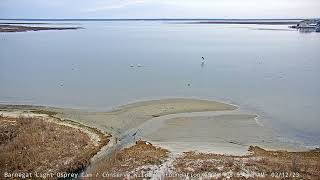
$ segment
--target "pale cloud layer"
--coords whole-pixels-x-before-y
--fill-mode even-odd
[[[320,17],[320,0],[89,0],[4,0],[0,0],[0,18],[301,18]]]

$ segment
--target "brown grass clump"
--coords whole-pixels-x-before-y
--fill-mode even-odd
[[[10,173],[46,173],[69,172],[75,172],[87,166],[91,157],[99,151],[100,147],[95,146],[86,133],[83,132],[78,129],[61,125],[38,118],[26,118],[22,117],[18,118],[9,118],[0,116],[0,177],[2,178],[5,172]]]
[[[319,178],[320,176],[319,166],[320,158],[320,151],[315,151],[315,150],[303,152],[299,152],[277,151],[268,151],[256,146],[250,146],[249,151],[253,152],[253,156],[258,157],[263,157],[264,159],[263,163],[255,164],[259,167],[270,173],[275,172],[299,173],[303,178],[308,179]]]
[[[180,157],[175,160],[174,167],[177,171],[178,173],[183,174],[200,174],[203,172],[213,172],[217,173],[221,171],[217,168],[220,164],[215,162],[219,155],[211,156],[207,154],[201,153],[197,153],[192,151],[190,152],[186,152]]]
[[[147,171],[149,166],[157,166],[161,165],[166,158],[168,158],[168,151],[164,149],[154,146],[148,142],[139,140],[134,146],[124,149],[116,153],[110,158],[106,161],[102,162],[96,166],[94,170],[89,173],[95,174],[97,179],[108,176],[111,180],[113,174],[123,177],[128,175],[132,177],[136,177],[141,175],[142,171]]]
[[[7,119],[2,121],[0,127],[0,145],[1,145],[12,139],[17,136],[17,130],[16,125],[17,127],[17,121],[16,123],[15,119],[11,119],[7,118]],[[0,117],[1,119],[1,115]]]

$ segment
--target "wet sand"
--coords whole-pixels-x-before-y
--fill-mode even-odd
[[[238,107],[231,105],[213,101],[190,99],[176,99],[170,99],[154,100],[135,103],[130,104],[121,106],[109,112],[93,112],[81,110],[63,109],[55,109],[61,113],[57,114],[62,118],[66,118],[81,122],[89,126],[95,127],[99,129],[113,134],[118,137],[120,137],[127,132],[133,129],[154,118],[171,114],[194,112],[219,111],[234,110]]]
[[[139,102],[121,106],[109,112],[89,112],[66,109],[60,110],[59,117],[81,122],[91,127],[94,127],[113,135],[113,140],[115,145],[106,155],[117,149],[125,148],[133,144],[136,140],[141,139],[146,140],[160,147],[166,148],[173,153],[179,154],[188,151],[194,151],[233,155],[245,155],[250,145],[254,145],[271,150],[280,150],[303,151],[307,149],[296,142],[289,144],[288,141],[283,141],[284,137],[267,127],[265,127],[260,123],[257,115],[241,111],[236,106],[212,101],[192,99],[163,99],[149,101]]]
[[[302,150],[305,148],[282,142],[279,140],[281,136],[279,135],[271,129],[259,125],[256,120],[257,116],[254,115],[236,114],[227,111],[216,115],[202,115],[199,113],[194,116],[175,117],[162,120],[161,124],[157,123],[148,126],[147,129],[153,128],[152,132],[143,129],[140,131],[145,132],[142,137],[154,144],[167,149],[175,153],[180,153],[188,151],[197,151],[211,153],[238,155],[245,155],[250,145],[254,145],[265,148],[279,150],[279,149],[288,150]]]

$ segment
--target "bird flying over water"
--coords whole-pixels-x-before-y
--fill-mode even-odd
[[[131,135],[134,137],[135,137],[140,129],[139,129],[133,134]]]
[[[134,136],[138,133],[136,131],[134,134],[131,135]]]

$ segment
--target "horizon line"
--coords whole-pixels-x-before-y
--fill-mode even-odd
[[[151,20],[149,21],[156,20],[168,20],[166,21],[175,20],[296,20],[315,19],[320,19],[318,18],[0,18],[0,20],[18,20],[37,21],[114,21],[119,20],[117,21],[125,20],[130,21],[130,20],[134,21],[143,20]]]

